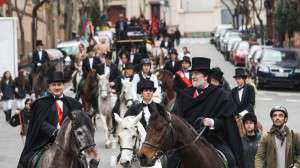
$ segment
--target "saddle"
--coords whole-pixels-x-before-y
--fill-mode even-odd
[[[215,148],[216,152],[217,152],[218,156],[222,161],[224,166],[224,168],[229,168],[228,161],[224,153],[219,150]]]

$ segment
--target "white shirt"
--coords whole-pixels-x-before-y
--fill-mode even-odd
[[[134,54],[132,54],[134,53],[130,54],[130,63],[133,63],[134,58]]]
[[[90,68],[93,69],[93,58],[89,58],[89,60]]]
[[[175,61],[172,61],[172,67],[176,66],[175,65]]]
[[[108,76],[110,75],[110,67],[106,65],[108,64],[104,64],[105,68],[104,66],[104,74]]]
[[[240,103],[242,100],[242,99],[244,88],[243,88],[239,90],[238,92]]]
[[[38,52],[39,56],[39,60],[42,60],[42,50],[39,50]]]
[[[148,106],[144,106],[146,107],[143,107],[143,114],[146,121],[147,126],[148,125],[150,117],[151,117],[151,114],[149,110]],[[142,102],[145,104],[151,104],[151,102],[149,103]]]

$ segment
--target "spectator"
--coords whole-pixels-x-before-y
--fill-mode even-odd
[[[0,89],[1,89],[0,93],[0,97],[2,97],[3,105],[3,110],[5,114],[6,121],[9,122],[11,118],[12,109],[12,105],[14,97],[14,83],[12,79],[11,73],[9,71],[5,71],[2,77],[0,85],[1,86]]]
[[[178,59],[181,60],[182,60],[184,56],[190,57],[191,59],[191,54],[187,47],[185,45],[183,48],[182,46],[182,52],[179,54]]]
[[[176,43],[177,48],[180,44],[181,34],[178,27],[177,27],[175,33],[174,31],[174,36]]]
[[[16,106],[17,110],[20,110],[24,108],[24,102],[26,95],[26,94],[29,90],[29,85],[28,81],[25,77],[24,71],[22,70],[20,70],[17,78],[15,78],[15,90]]]

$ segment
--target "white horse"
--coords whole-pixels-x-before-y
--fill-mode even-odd
[[[107,76],[105,75],[97,75],[98,83],[98,112],[100,113],[100,117],[103,124],[103,127],[105,135],[105,147],[107,148],[111,148],[112,144],[111,140],[112,120],[112,110],[117,100],[117,95],[111,91],[111,89],[109,85],[109,81]]]
[[[118,123],[117,132],[119,138],[120,148],[121,152],[119,161],[117,165],[117,168],[131,167],[132,168],[141,168],[139,161],[137,157],[137,153],[145,139],[146,135],[146,132],[144,128],[140,122],[139,122],[142,117],[143,113],[138,114],[140,115],[134,116],[128,116],[124,118],[121,118],[118,114],[114,113],[115,119]],[[162,168],[160,161],[158,160],[152,168]]]
[[[79,70],[75,70],[72,75],[72,81],[74,81],[74,86],[75,88],[74,87],[75,93],[77,93],[80,81],[81,81],[82,77],[82,72],[81,67]]]
[[[122,89],[120,93],[120,110],[119,108],[120,113],[120,117],[122,117],[123,118],[125,114],[128,109],[133,103],[133,100],[132,85],[133,87],[132,82],[131,82],[127,80],[122,79],[121,81],[122,83]]]

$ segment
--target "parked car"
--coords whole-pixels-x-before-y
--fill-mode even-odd
[[[248,55],[250,45],[249,44],[247,41],[240,41],[239,43],[238,41],[236,48],[233,50],[232,59],[233,64],[236,65],[245,66],[245,60]]]
[[[230,57],[230,52],[231,52],[233,48],[235,43],[242,41],[243,40],[239,37],[233,37],[229,39],[227,46],[227,50],[224,55],[226,61],[227,60],[228,61]]]
[[[247,70],[248,68],[248,72],[249,71],[251,76],[253,77],[255,71],[255,67],[257,63],[257,57],[259,57],[263,49],[272,48],[272,46],[253,45],[252,47],[251,45],[248,56],[245,61],[245,66]]]
[[[220,51],[224,54],[226,54],[228,42],[230,38],[239,37],[240,37],[240,32],[239,32],[235,30],[228,30],[223,36],[222,41],[220,43]]]
[[[257,88],[262,88],[266,85],[275,85],[277,86],[281,84],[284,86],[294,87],[298,87],[300,83],[300,50],[294,49],[281,49],[270,48],[266,49],[263,49],[261,53],[257,57],[257,61],[255,75],[255,81]]]
[[[220,41],[222,40],[221,38],[227,30],[234,28],[231,26],[233,25],[219,25],[217,28],[217,29],[214,35],[214,39],[216,47],[219,51],[220,48]]]

